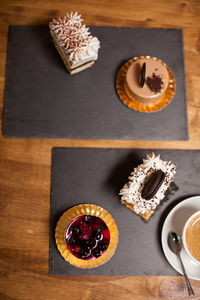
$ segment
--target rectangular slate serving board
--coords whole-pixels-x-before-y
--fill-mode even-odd
[[[87,275],[130,276],[134,275],[138,276],[177,275],[176,271],[169,265],[163,253],[161,245],[161,231],[165,218],[173,207],[182,200],[200,193],[199,183],[200,163],[200,151],[126,149],[59,148],[54,148],[52,156],[52,167],[50,233],[50,273],[54,274],[75,275]],[[62,257],[58,251],[55,242],[54,236],[56,223],[63,212],[71,207],[83,203],[92,203],[101,206],[111,213],[117,224],[119,232],[119,241],[117,249],[114,256],[106,264],[94,269],[88,270],[79,269],[67,263]],[[119,191],[127,181],[130,174],[134,167],[141,163],[146,154],[152,152],[156,154],[161,154],[161,159],[166,160],[170,160],[177,165],[177,171],[174,182],[178,186],[178,190],[171,194],[168,200],[163,202],[159,207],[148,223],[146,223],[138,216],[121,204],[118,194]]]
[[[100,27],[90,27],[92,34],[98,37],[101,43],[98,60],[93,67],[75,75],[68,74],[51,40],[48,26],[10,26],[8,38],[8,49],[3,122],[3,135],[7,137],[50,138],[95,139],[139,139],[184,140],[188,139],[187,120],[187,113],[182,31],[178,29],[163,29]],[[117,71],[124,62],[133,57],[141,55],[148,55],[157,57],[164,61],[172,70],[176,79],[177,90],[173,101],[161,111],[148,114],[134,111],[124,105],[119,98],[115,89],[115,79]]]

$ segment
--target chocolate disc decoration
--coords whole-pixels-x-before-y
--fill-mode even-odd
[[[158,170],[153,173],[153,175],[152,173],[148,180],[145,184],[142,191],[141,196],[146,200],[150,200],[156,194],[158,190],[161,186],[165,178],[166,174],[160,170]]]
[[[140,83],[142,87],[144,86],[146,73],[146,63],[143,63],[143,65],[141,71],[141,79]]]

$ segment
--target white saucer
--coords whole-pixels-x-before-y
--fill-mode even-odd
[[[169,232],[173,231],[182,236],[183,227],[187,219],[194,213],[198,210],[200,210],[200,196],[196,196],[194,197],[188,198],[182,201],[171,210],[166,219],[163,226],[162,230],[161,241],[164,253],[168,261],[175,270],[183,275],[180,263],[178,258],[170,249],[168,245],[168,236]],[[200,264],[198,265],[193,262],[184,249],[181,252],[181,256],[187,273],[189,278],[197,280],[200,280]]]

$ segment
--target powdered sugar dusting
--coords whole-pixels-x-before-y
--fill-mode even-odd
[[[129,203],[133,204],[135,212],[144,214],[146,212],[151,211],[156,208],[156,207],[164,197],[165,193],[169,186],[176,172],[176,166],[169,161],[164,161],[160,159],[160,155],[157,156],[153,153],[147,155],[146,159],[143,159],[143,164],[141,164],[136,168],[133,171],[129,177],[130,181],[126,184],[124,186],[120,191],[119,195],[122,195],[121,199]],[[141,195],[141,192],[143,188],[146,178],[150,176],[150,175],[157,170],[162,170],[166,175],[164,181],[159,189],[155,195],[149,200],[143,199]]]

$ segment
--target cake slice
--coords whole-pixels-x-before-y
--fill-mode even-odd
[[[160,159],[160,155],[157,156],[153,153],[147,155],[146,159],[143,159],[143,163],[133,170],[129,178],[130,181],[120,190],[121,201],[126,207],[130,209],[135,213],[142,217],[147,223],[153,214],[164,197],[166,192],[170,185],[173,180],[174,176],[176,172],[176,166],[169,161],[164,161]]]
[[[51,37],[56,48],[62,59],[65,66],[70,74],[74,74],[92,66],[98,57],[98,50],[100,47],[100,43],[97,37],[93,37],[88,30],[90,29],[82,24],[81,14],[80,16],[76,11],[75,13],[71,12],[69,15],[68,13],[63,17],[59,17],[52,20],[49,24]]]

